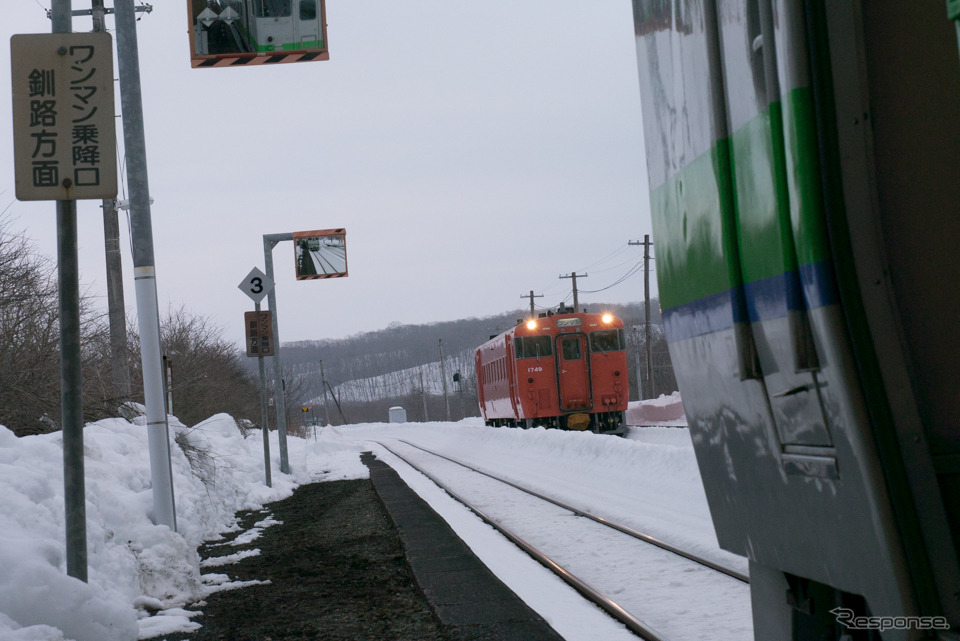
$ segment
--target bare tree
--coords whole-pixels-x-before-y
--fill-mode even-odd
[[[39,255],[31,243],[23,234],[10,232],[9,220],[0,213],[0,314],[0,337],[3,347],[0,351],[0,422],[19,435],[49,432],[59,429],[61,411],[60,392],[59,331],[59,311],[56,268],[52,262]],[[103,353],[105,324],[102,316],[96,312],[88,296],[81,298],[83,402],[84,419],[90,421],[116,414],[118,404],[103,384],[102,368],[106,366],[109,373],[109,360]]]
[[[241,362],[236,344],[223,340],[223,328],[215,325],[207,318],[189,312],[183,307],[169,310],[160,327],[162,351],[171,364],[172,374],[168,387],[172,390],[173,414],[185,424],[192,425],[220,412],[228,413],[238,419],[247,419],[259,425],[259,394],[254,381]],[[132,369],[132,389],[140,390],[139,400],[142,400],[142,369],[137,361]],[[136,355],[140,353],[138,333],[131,330],[129,334],[131,342],[128,353]]]

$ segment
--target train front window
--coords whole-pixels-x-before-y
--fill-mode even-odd
[[[254,7],[254,11],[257,17],[287,17],[291,15],[292,9],[292,0],[255,0]]]
[[[590,333],[590,344],[592,352],[604,352],[617,351],[625,349],[624,330],[620,329],[613,329],[609,330],[598,330]]]
[[[301,0],[299,13],[300,15],[300,19],[310,21],[316,20],[317,14],[316,0]]]
[[[578,360],[581,358],[580,337],[572,337],[570,338],[564,338],[561,342],[561,347],[563,360],[567,361]]]
[[[552,346],[550,336],[526,336],[524,337],[515,337],[514,343],[516,358],[536,358],[552,356]]]

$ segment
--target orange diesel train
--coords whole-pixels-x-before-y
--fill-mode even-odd
[[[572,309],[561,306],[559,310],[523,322],[481,345],[475,353],[480,408],[487,426],[541,426],[619,434],[623,432],[623,420],[628,401],[627,362],[623,321],[610,314],[574,313]]]

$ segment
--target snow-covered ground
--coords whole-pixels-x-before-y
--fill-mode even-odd
[[[307,439],[288,438],[291,475],[279,473],[277,434],[271,434],[273,489],[264,485],[262,440],[258,431],[244,438],[229,415],[218,415],[190,428],[171,420],[171,430],[204,454],[192,466],[179,447],[171,447],[179,532],[153,524],[146,428],[117,418],[88,425],[84,432],[89,583],[66,576],[62,443],[60,433],[19,438],[0,426],[0,637],[6,641],[122,641],[197,627],[183,607],[214,591],[240,587],[228,583],[221,567],[201,568],[197,546],[235,528],[234,512],[288,497],[295,487],[306,482],[367,477],[358,452],[377,448],[376,439],[405,438],[465,453],[492,469],[523,470],[523,482],[552,486],[559,497],[592,502],[598,509],[629,516],[633,524],[656,535],[719,554],[688,434],[683,427],[631,429],[627,439],[542,429],[514,430],[484,428],[479,418],[453,423],[372,424],[324,429]],[[545,572],[517,572],[516,550],[465,510],[451,507],[445,494],[422,478],[407,479],[510,586],[533,595],[527,599],[568,640],[618,638],[601,633],[611,627],[608,618]]]

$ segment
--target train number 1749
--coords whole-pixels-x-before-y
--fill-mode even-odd
[[[528,373],[544,371],[542,366],[537,366],[539,367],[528,367]]]

